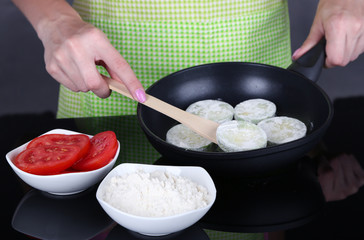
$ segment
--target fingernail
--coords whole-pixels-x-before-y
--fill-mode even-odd
[[[301,49],[302,48],[298,48],[297,51],[296,49],[292,56],[292,59],[295,60],[297,55]]]
[[[146,98],[146,97],[145,93],[143,89],[138,89],[135,91],[135,95],[138,101],[142,103],[145,102]]]

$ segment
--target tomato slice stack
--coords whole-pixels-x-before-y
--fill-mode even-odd
[[[43,135],[34,139],[28,144],[27,148],[16,157],[12,162],[20,169],[29,173],[41,175],[46,175],[73,172],[76,171],[88,171],[100,168],[106,165],[112,160],[116,153],[118,145],[115,133],[111,131],[104,131],[106,132],[99,133],[90,139],[87,135],[81,134],[70,135],[60,134],[49,134]]]

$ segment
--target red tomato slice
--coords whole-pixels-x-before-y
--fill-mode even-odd
[[[118,148],[118,144],[116,136],[113,131],[106,131],[97,134],[91,138],[91,147],[87,155],[82,159],[74,164],[72,168],[77,170],[86,171],[94,170],[102,167],[108,164],[114,157]]]
[[[67,169],[80,159],[80,147],[71,145],[47,145],[43,146],[39,146],[35,148],[28,148],[19,154],[12,162],[20,169],[26,172],[34,174],[42,175],[46,175],[55,174]]]
[[[40,146],[53,145],[71,145],[78,146],[80,149],[80,157],[81,157],[85,156],[88,152],[91,146],[90,139],[89,137],[83,134],[68,135],[64,134],[45,134],[34,139],[28,144],[27,148],[32,148]]]

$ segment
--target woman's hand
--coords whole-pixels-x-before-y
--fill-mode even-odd
[[[322,188],[323,193],[327,201],[333,201],[342,200],[351,195],[357,192],[360,187],[364,184],[364,172],[355,156],[346,154],[342,154],[329,160],[323,159],[320,162],[318,168],[318,178]]]
[[[106,98],[111,94],[108,85],[97,70],[96,65],[101,65],[106,68],[111,77],[124,83],[135,100],[145,102],[145,94],[142,86],[127,62],[111,44],[104,33],[90,24],[83,21],[75,10],[65,0],[55,0],[51,1],[43,0],[13,0],[27,17],[32,24],[43,44],[45,51],[45,60],[46,68],[50,75],[59,82],[71,90],[77,92],[79,91],[84,92],[92,91],[99,97]]]
[[[318,6],[316,14],[309,35],[301,47],[295,51],[292,57],[294,61],[300,57],[320,41],[324,36],[326,39],[326,56],[327,54],[325,65],[329,68],[337,66],[345,66],[350,62],[355,60],[360,54],[364,52],[364,40],[363,36],[364,32],[364,0],[320,0]]]
[[[141,100],[138,91],[142,91],[142,87],[129,65],[111,44],[103,32],[91,25],[79,19],[66,16],[57,20],[54,22],[50,22],[46,32],[44,31],[40,36],[45,49],[45,58],[46,68],[52,77],[68,88],[74,91],[81,91],[83,92],[92,91],[100,97],[104,98],[110,96],[110,91],[107,84],[96,69],[96,65],[100,65],[104,66],[112,78],[124,82],[135,99]]]

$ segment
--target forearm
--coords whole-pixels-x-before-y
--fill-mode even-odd
[[[84,22],[76,11],[70,6],[66,0],[12,0],[28,19],[34,28],[43,44],[45,50],[44,52],[46,69],[51,76],[69,89],[76,92],[80,91],[83,92],[91,91],[100,97],[107,98],[110,94],[110,90],[108,85],[97,70],[96,65],[101,63],[109,73],[111,77],[124,83],[130,92],[136,100],[143,102],[145,98],[143,87],[135,75],[129,64],[111,44],[106,35],[99,29],[88,23]]]
[[[82,20],[81,19],[77,12],[64,0],[12,0],[13,2],[25,16],[31,24],[37,33],[39,38],[42,39],[43,35],[46,34],[44,30],[51,26],[50,24],[60,21],[65,18],[73,18],[78,20]]]

